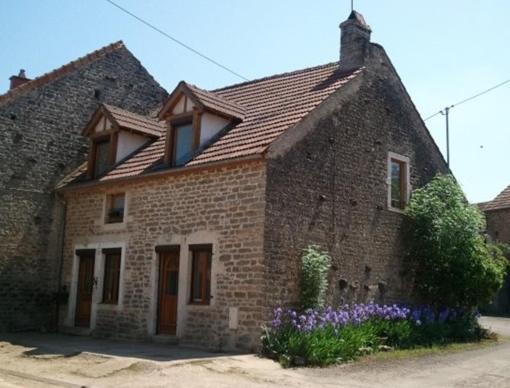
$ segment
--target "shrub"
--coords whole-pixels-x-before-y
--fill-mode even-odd
[[[276,359],[284,366],[301,365],[322,366],[354,359],[364,354],[378,351],[386,347],[407,348],[443,344],[455,341],[468,341],[481,339],[486,334],[480,327],[472,310],[458,309],[444,309],[438,312],[428,307],[411,309],[403,306],[382,306],[375,304],[363,304],[350,306],[346,305],[339,309],[308,310],[301,314],[294,310],[275,309],[271,326],[263,329],[262,342],[263,352],[266,356]]]
[[[418,298],[424,303],[433,305],[437,308],[445,306],[478,306],[489,302],[498,289],[502,286],[507,264],[501,250],[496,246],[485,241],[481,233],[485,226],[484,217],[477,208],[468,204],[461,189],[451,176],[439,175],[423,188],[415,190],[406,211],[411,220],[411,226],[409,236],[409,252],[407,264],[414,278],[414,290]]]
[[[317,245],[312,245],[305,249],[302,258],[300,277],[300,299],[303,309],[324,307],[326,298],[326,293],[328,286],[328,273],[331,263],[331,257]]]

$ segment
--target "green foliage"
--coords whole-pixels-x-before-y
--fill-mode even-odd
[[[407,263],[414,277],[416,295],[425,303],[437,306],[477,306],[488,302],[502,285],[507,267],[507,263],[500,249],[495,245],[486,242],[481,233],[485,226],[485,218],[476,207],[468,204],[460,187],[450,175],[438,175],[426,186],[414,192],[406,211],[411,220],[409,243],[410,248]]]
[[[286,326],[276,330],[266,328],[262,337],[263,354],[279,361],[284,367],[297,366],[325,366],[355,359],[363,355],[391,348],[396,349],[405,349],[443,345],[456,342],[478,341],[487,337],[486,331],[481,328],[473,315],[467,315],[461,319],[445,322],[436,321],[418,324],[409,319],[397,321],[378,319],[365,322],[359,325],[349,325],[336,329],[331,326],[325,326],[309,332],[298,331]]]
[[[302,262],[300,276],[300,301],[303,309],[324,307],[326,298],[326,293],[328,286],[328,274],[331,264],[331,259],[327,252],[323,251],[318,245],[311,245],[305,249],[302,258]]]

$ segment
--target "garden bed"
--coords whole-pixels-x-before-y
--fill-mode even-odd
[[[446,308],[436,311],[426,307],[416,308],[395,305],[389,306],[370,303],[344,306],[338,309],[309,309],[302,313],[293,310],[275,309],[271,326],[264,329],[262,338],[263,354],[278,361],[284,366],[322,366],[349,361],[364,355],[397,349],[410,349],[457,343],[479,341],[489,336],[487,331],[481,328],[477,321],[475,312],[471,310]]]

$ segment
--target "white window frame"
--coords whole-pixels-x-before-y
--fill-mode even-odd
[[[410,158],[393,152],[388,152],[387,163],[387,206],[388,210],[400,213],[404,213],[404,209],[393,207],[391,203],[391,163],[393,159],[404,164],[405,166],[405,180],[406,190],[405,197],[406,205],[409,201],[411,192],[410,169]]]
[[[98,223],[107,231],[111,230],[122,229],[126,227],[129,207],[129,196],[127,191],[113,191],[111,192],[107,192],[104,194],[102,212],[101,217],[101,221]],[[111,195],[118,195],[120,194],[124,194],[124,209],[123,218],[122,222],[118,222],[112,223],[107,222],[109,209],[110,199]]]

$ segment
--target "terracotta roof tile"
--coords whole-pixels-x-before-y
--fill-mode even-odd
[[[245,108],[234,102],[223,98],[221,96],[199,88],[197,86],[186,83],[186,85],[198,98],[203,105],[211,110],[226,114],[230,116],[238,118],[242,120],[245,115]]]
[[[149,117],[133,113],[129,111],[111,105],[103,104],[104,108],[111,114],[113,118],[120,127],[147,134],[151,136],[158,137],[164,135],[166,131],[166,127],[165,123]]]
[[[497,210],[506,208],[510,208],[510,186],[508,186],[491,201],[486,202],[478,204],[478,205],[482,211],[486,211]]]
[[[201,100],[212,107],[214,106],[244,114],[243,120],[195,156],[186,166],[192,166],[254,155],[263,153],[272,142],[285,131],[296,124],[335,91],[360,74],[362,69],[347,73],[341,71],[338,62],[264,78],[210,91],[205,91],[194,86],[186,84]],[[104,181],[140,175],[164,167],[162,162],[164,154],[165,137],[163,134],[160,138],[117,166],[99,180]]]
[[[100,58],[125,46],[122,41],[118,41],[90,53],[66,64],[50,72],[44,74],[11,90],[8,91],[4,94],[0,95],[0,104],[6,103],[24,93],[35,89],[53,80],[91,63]]]

